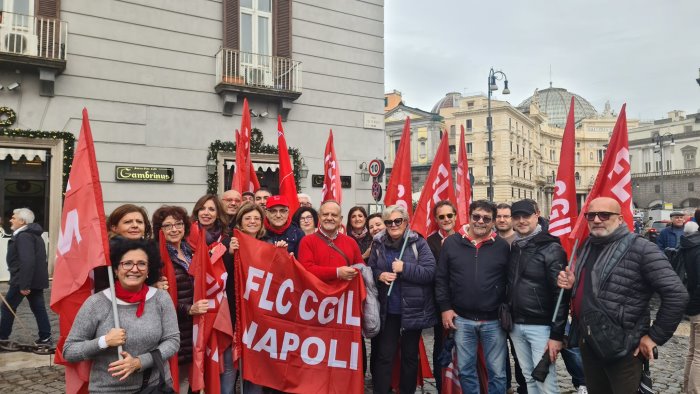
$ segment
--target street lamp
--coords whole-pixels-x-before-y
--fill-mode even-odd
[[[489,188],[487,195],[488,199],[492,201],[494,197],[493,174],[492,155],[493,157],[492,127],[491,102],[492,92],[498,90],[497,80],[504,80],[504,88],[502,92],[505,95],[510,94],[507,77],[505,73],[499,70],[495,72],[492,67],[489,72],[488,83],[488,115],[487,119],[488,141],[488,166]]]
[[[669,141],[668,145],[672,146],[675,145],[674,139],[672,134],[669,132],[662,135],[661,134],[654,137],[652,137],[652,142],[655,143],[658,148],[660,155],[660,175],[661,183],[660,187],[661,201],[661,210],[665,209],[664,190],[664,178],[663,174],[664,160],[664,147],[666,146],[666,142]]]

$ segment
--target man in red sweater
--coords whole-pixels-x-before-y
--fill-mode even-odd
[[[364,263],[358,244],[350,237],[339,232],[343,218],[340,205],[336,201],[328,200],[321,204],[319,211],[320,226],[318,231],[311,235],[302,238],[298,253],[298,259],[307,270],[325,282],[336,280],[351,280],[357,276],[359,272],[349,266],[356,263]]]

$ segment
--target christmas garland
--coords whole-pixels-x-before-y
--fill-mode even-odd
[[[4,127],[0,128],[0,136],[24,138],[37,139],[51,139],[55,140],[60,139],[64,141],[63,164],[62,169],[63,183],[62,190],[64,195],[73,160],[74,152],[75,136],[69,132],[49,132],[33,130],[11,129]]]
[[[0,127],[8,127],[14,124],[16,120],[16,114],[14,110],[10,108],[6,107],[2,106],[4,107],[0,107]],[[3,117],[4,115],[5,119],[3,121]]]
[[[216,140],[209,145],[208,157],[216,161],[216,171],[208,176],[207,185],[207,192],[211,194],[216,194],[218,190],[218,152],[235,152],[236,148],[236,143],[229,141],[224,141]],[[264,144],[262,132],[258,129],[254,128],[251,133],[251,153],[278,154],[278,147],[275,145]],[[295,182],[297,190],[301,190],[299,179],[300,181],[301,156],[298,148],[287,148],[292,161]]]

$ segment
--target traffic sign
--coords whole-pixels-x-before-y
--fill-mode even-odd
[[[368,169],[369,174],[373,177],[377,177],[381,176],[384,170],[384,162],[378,159],[375,159],[369,162]]]
[[[382,187],[380,183],[376,181],[375,180],[372,184],[372,188],[371,190],[372,196],[376,202],[380,201],[382,197]]]

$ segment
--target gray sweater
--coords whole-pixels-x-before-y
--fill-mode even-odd
[[[114,322],[109,289],[97,293],[88,298],[79,311],[64,345],[63,356],[69,362],[92,360],[89,387],[91,393],[137,392],[143,383],[143,371],[155,366],[149,351],[159,348],[170,383],[167,359],[176,354],[179,348],[179,334],[176,314],[173,303],[166,291],[149,288],[143,314],[140,318],[136,317],[137,304],[132,304],[117,300],[120,325],[126,330],[127,340],[122,349],[134,357],[139,357],[142,365],[141,371],[133,374],[123,381],[111,376],[107,366],[118,359],[116,346],[101,350],[98,344],[99,338],[114,327]],[[159,377],[154,367],[148,385],[157,384]]]

